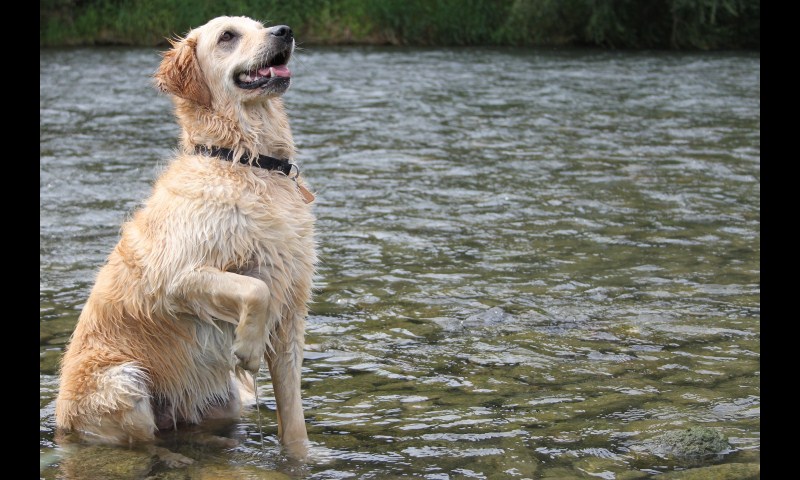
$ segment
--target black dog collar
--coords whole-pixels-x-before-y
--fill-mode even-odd
[[[244,154],[238,161],[243,164],[252,165],[263,169],[272,170],[276,170],[281,172],[288,176],[291,172],[293,168],[297,169],[296,165],[288,161],[265,155],[259,155],[250,162],[250,157]],[[209,156],[214,156],[227,161],[233,161],[234,155],[232,149],[212,146],[210,149],[203,145],[197,145],[195,149],[196,153]]]

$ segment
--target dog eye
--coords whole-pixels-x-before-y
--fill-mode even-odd
[[[228,42],[232,40],[235,36],[235,34],[229,31],[225,31],[221,36],[219,40],[221,42]]]

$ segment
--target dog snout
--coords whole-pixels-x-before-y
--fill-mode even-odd
[[[292,30],[289,26],[283,25],[275,26],[268,29],[269,35],[282,39],[285,41],[289,41],[293,39],[293,34]]]

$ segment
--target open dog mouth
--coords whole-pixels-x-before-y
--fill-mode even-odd
[[[287,79],[291,77],[291,73],[287,65],[290,56],[290,52],[281,52],[271,58],[261,66],[248,71],[236,72],[234,80],[237,86],[244,89],[254,89],[266,85],[273,79]]]

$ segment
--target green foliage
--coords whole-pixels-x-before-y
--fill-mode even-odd
[[[40,46],[110,44],[147,45],[165,45],[165,38],[182,34],[218,15],[245,15],[273,24],[289,24],[303,43],[353,43],[431,45],[591,45],[614,48],[669,48],[680,49],[760,48],[760,4],[758,0],[280,0],[40,0]]]
[[[760,3],[756,0],[514,0],[506,24],[508,43],[542,45],[590,45],[614,48],[666,48],[681,49],[760,48]]]
[[[728,44],[746,47],[758,47],[760,31],[760,5],[759,1],[735,0],[671,0],[669,4],[671,17],[673,21],[671,32],[670,45],[674,48],[689,47],[706,49]]]
[[[502,26],[512,7],[511,2],[500,0],[437,0],[421,1],[387,0],[378,2],[368,2],[367,14],[369,19],[374,22],[381,35],[391,43],[421,45],[434,45],[438,44],[453,45],[491,45],[508,43]]]
[[[504,27],[507,37],[511,43],[521,45],[531,44],[540,45],[558,45],[585,44],[584,36],[581,32],[587,23],[591,14],[591,9],[587,0],[515,0],[510,11]]]

